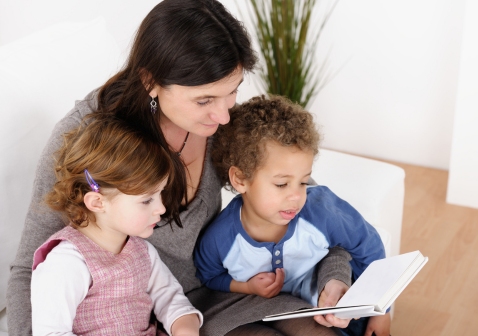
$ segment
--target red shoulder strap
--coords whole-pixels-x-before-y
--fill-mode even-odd
[[[37,266],[45,260],[48,253],[62,241],[62,239],[54,239],[48,241],[43,244],[35,251],[33,259],[32,271],[36,269]]]

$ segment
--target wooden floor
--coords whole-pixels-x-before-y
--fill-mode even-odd
[[[445,203],[448,173],[445,171],[394,163],[404,168],[406,173],[405,186],[405,199],[403,225],[401,243],[401,253],[418,250],[429,257],[429,262],[399,297],[395,304],[395,311],[392,323],[392,336],[439,336],[478,335],[478,210]]]

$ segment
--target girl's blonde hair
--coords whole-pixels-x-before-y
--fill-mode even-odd
[[[124,194],[135,195],[143,194],[154,190],[164,178],[169,178],[163,197],[168,198],[167,190],[174,177],[174,171],[172,162],[167,152],[152,138],[124,121],[114,118],[106,118],[96,119],[88,118],[89,124],[84,123],[76,129],[65,134],[63,145],[56,154],[57,158],[55,169],[57,181],[51,191],[46,197],[46,202],[52,209],[63,212],[70,223],[74,226],[88,225],[89,221],[94,221],[95,217],[86,207],[83,201],[84,195],[92,190],[86,179],[84,172],[85,168],[100,187],[100,193],[104,193],[105,189],[116,189]]]

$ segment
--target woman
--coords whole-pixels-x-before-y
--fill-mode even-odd
[[[140,26],[128,60],[124,68],[99,89],[94,91],[81,101],[57,124],[40,160],[34,187],[34,192],[16,259],[13,264],[7,296],[8,304],[7,311],[10,336],[31,334],[30,287],[32,256],[37,247],[51,235],[64,227],[63,220],[58,214],[48,210],[41,200],[54,183],[53,154],[60,146],[63,133],[77,127],[85,115],[92,114],[94,118],[120,118],[136,125],[156,138],[168,151],[174,162],[177,177],[172,188],[166,191],[173,195],[171,204],[165,204],[167,211],[158,228],[148,240],[156,247],[162,259],[179,281],[192,304],[204,313],[205,323],[201,331],[204,335],[324,335],[333,332],[310,319],[281,321],[273,324],[254,323],[266,315],[309,306],[302,301],[287,295],[280,295],[273,299],[237,294],[214,292],[202,287],[195,275],[192,256],[195,243],[201,231],[219,211],[221,206],[220,184],[209,160],[208,143],[219,125],[229,121],[228,109],[235,104],[237,89],[243,79],[243,73],[253,70],[256,60],[248,35],[242,25],[217,0],[164,0],[149,13]],[[339,251],[327,259],[330,264],[323,269],[345,271],[327,277],[327,279],[348,277],[347,259]],[[335,304],[345,285],[332,279],[327,284],[320,301],[327,305]],[[327,321],[319,316],[316,320],[326,326],[345,326],[348,322],[330,317]]]

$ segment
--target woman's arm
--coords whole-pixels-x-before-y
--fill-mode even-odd
[[[62,135],[66,132],[78,127],[82,116],[87,114],[88,109],[84,108],[81,112],[76,108],[56,125],[42,153],[37,169],[33,189],[33,193],[16,257],[11,266],[11,271],[7,291],[7,311],[9,336],[23,336],[32,334],[30,290],[33,254],[36,249],[54,233],[62,229],[65,225],[60,215],[47,207],[43,202],[44,196],[50,191],[56,180],[54,173],[54,160],[53,155],[59,148],[63,141]],[[11,225],[22,225],[19,223],[11,223]]]
[[[351,284],[351,267],[349,262],[351,259],[350,253],[339,247],[332,247],[326,257],[322,259],[318,266],[318,284],[319,298],[317,306],[322,307],[331,306],[335,306],[338,301],[348,289]],[[350,320],[348,319],[340,319],[331,314],[325,316],[319,315],[314,316],[314,319],[320,324],[329,327],[333,326],[341,328],[346,328]]]
[[[351,256],[347,251],[340,247],[333,247],[329,249],[329,253],[319,262],[317,278],[318,278],[317,287],[320,294],[328,282],[333,279],[341,281],[349,287],[351,286],[351,280],[352,272],[350,264]]]

